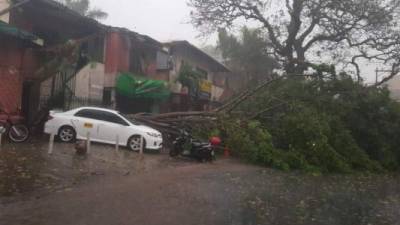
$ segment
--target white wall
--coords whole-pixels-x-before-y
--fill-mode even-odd
[[[0,11],[1,11],[9,7],[10,5],[9,0],[0,0]],[[9,23],[9,15],[11,14],[7,13],[5,14],[0,16],[0,20],[4,22]]]
[[[89,63],[78,73],[76,77],[75,96],[79,98],[95,100],[101,101],[103,98],[103,92],[105,79],[105,73],[104,64],[100,63]]]

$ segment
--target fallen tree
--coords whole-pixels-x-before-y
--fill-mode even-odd
[[[400,128],[400,104],[392,100],[387,89],[383,87],[365,86],[355,81],[349,76],[345,74],[332,75],[326,74],[323,76],[313,76],[306,78],[280,77],[267,81],[255,88],[244,92],[222,106],[213,111],[205,112],[177,112],[157,115],[139,114],[131,116],[136,120],[160,130],[171,140],[182,129],[188,129],[197,137],[207,138],[213,135],[219,135],[223,140],[225,145],[231,149],[234,155],[254,163],[284,170],[300,170],[325,173],[334,172],[346,173],[356,171],[369,171],[376,172],[400,170],[400,152],[397,148],[400,144],[397,133]]]
[[[180,129],[189,127],[198,123],[210,123],[216,120],[220,117],[233,116],[243,116],[247,118],[255,118],[261,114],[269,111],[275,107],[278,107],[280,104],[271,108],[270,106],[257,112],[252,114],[235,111],[241,104],[269,86],[279,81],[287,79],[293,79],[294,77],[301,78],[310,77],[310,75],[299,75],[295,76],[291,75],[292,76],[280,76],[270,80],[266,80],[256,87],[247,89],[247,90],[234,97],[223,105],[211,111],[201,111],[179,112],[175,112],[155,115],[151,115],[146,113],[141,113],[134,115],[130,115],[131,118],[168,134],[178,134]]]
[[[212,111],[205,111],[177,112],[154,115],[150,115],[145,113],[135,114],[137,115],[131,115],[130,118],[157,129],[167,134],[171,134],[175,135],[179,133],[179,130],[185,128],[189,127],[198,123],[211,123],[219,117],[224,116],[231,115],[236,108],[243,102],[250,98],[257,93],[273,83],[286,78],[286,76],[283,76],[270,80],[264,82],[255,88],[251,88],[237,96],[233,98],[222,106]],[[266,108],[265,111],[269,111]]]

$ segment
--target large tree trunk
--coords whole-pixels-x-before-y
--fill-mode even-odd
[[[285,67],[285,69],[286,73],[290,76],[293,75],[295,76],[304,75],[304,73],[308,68],[308,63],[306,62],[304,50],[301,48],[296,48],[296,52],[297,56],[296,58],[292,56],[294,53],[295,52],[291,52],[289,57],[287,57],[287,63]]]
[[[293,62],[289,62],[285,67],[285,71],[287,75],[292,76],[296,76],[303,75],[305,71],[306,71],[308,67],[306,63],[305,62],[291,61]]]

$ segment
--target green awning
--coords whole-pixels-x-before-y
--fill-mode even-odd
[[[42,42],[41,44],[41,39],[35,35],[26,31],[20,29],[4,22],[2,21],[0,21],[0,33],[7,35],[24,40],[26,40],[34,43],[40,45],[44,44]]]
[[[171,93],[166,82],[164,81],[147,79],[143,77],[134,76],[133,74],[125,73],[118,75],[116,87],[117,93],[130,98],[137,99],[139,98],[144,99],[163,100],[168,99]]]

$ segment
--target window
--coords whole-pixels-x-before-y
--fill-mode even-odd
[[[104,39],[103,37],[100,37],[93,39],[90,41],[88,41],[88,45],[87,49],[88,53],[89,56],[92,61],[101,62],[105,61],[104,60]]]
[[[84,109],[75,114],[76,117],[86,118],[103,121],[112,123],[119,124],[125,126],[129,126],[129,124],[123,119],[119,116],[115,114],[109,112],[98,110],[96,110]]]
[[[125,126],[129,126],[129,124],[119,116],[115,114],[107,112],[103,112],[104,117],[104,121],[112,123],[119,124]]]
[[[144,51],[140,49],[133,49],[130,51],[129,60],[129,72],[136,74],[144,74],[146,68],[145,64],[146,66],[147,57]]]
[[[101,112],[102,111],[95,110],[85,109],[76,113],[75,116],[78,117],[92,119],[99,120],[103,120],[104,117],[103,116]]]
[[[159,51],[157,53],[157,70],[169,70],[171,68],[170,57],[167,53]]]

